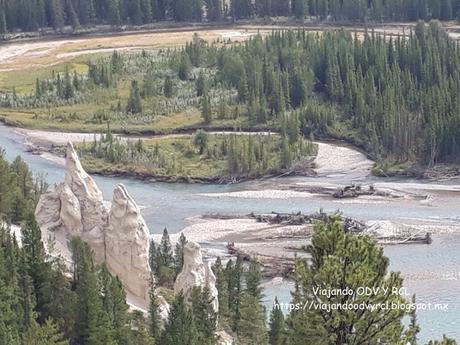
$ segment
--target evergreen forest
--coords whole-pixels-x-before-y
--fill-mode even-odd
[[[148,24],[165,20],[181,22],[221,22],[227,20],[234,20],[284,16],[290,16],[300,19],[308,17],[318,20],[358,22],[412,21],[437,19],[446,21],[456,19],[460,8],[460,0],[229,0],[73,0],[0,0],[0,34],[18,31],[35,31],[46,28],[52,28],[59,31],[68,25],[75,29],[103,24],[115,26]]]

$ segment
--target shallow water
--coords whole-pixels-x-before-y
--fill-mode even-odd
[[[156,183],[147,183],[130,179],[95,176],[95,180],[103,192],[105,199],[111,199],[114,186],[118,183],[123,183],[134,198],[142,208],[142,212],[152,233],[160,233],[165,226],[173,233],[181,230],[187,223],[187,217],[210,213],[242,214],[277,211],[282,212],[301,211],[305,213],[317,211],[321,208],[330,212],[340,209],[345,215],[365,220],[394,220],[408,218],[436,220],[449,220],[457,223],[460,230],[460,203],[457,195],[446,192],[440,192],[432,206],[427,206],[413,200],[402,200],[380,203],[339,202],[319,197],[280,199],[266,199],[234,198],[226,196],[210,197],[199,195],[205,193],[222,193],[246,190],[275,189],[278,184],[310,182],[335,183],[365,182],[384,183],[407,189],[407,183],[416,183],[418,189],[423,188],[424,183],[403,179],[380,179],[367,176],[358,172],[352,175],[315,178],[296,178],[273,179],[262,182],[252,182],[236,185],[199,185]],[[460,234],[435,235],[433,245],[388,246],[384,249],[391,262],[391,269],[401,271],[405,279],[405,285],[410,293],[416,293],[418,302],[448,303],[449,311],[419,311],[418,319],[422,329],[420,336],[422,342],[435,338],[440,338],[443,333],[460,339],[460,250]],[[6,152],[6,157],[11,160],[18,155],[22,156],[34,173],[46,173],[46,178],[50,184],[61,182],[64,177],[63,167],[38,156],[25,152],[24,138],[10,128],[0,125],[0,145]],[[271,305],[275,295],[283,302],[289,302],[290,284],[278,281],[266,283],[266,305]],[[436,193],[436,186],[430,185],[430,193]]]

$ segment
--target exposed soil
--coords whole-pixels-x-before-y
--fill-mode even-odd
[[[129,31],[95,32],[87,34],[58,36],[54,37],[34,37],[30,40],[15,40],[0,46],[0,71],[9,71],[34,67],[51,66],[78,56],[97,53],[108,53],[115,49],[131,50],[148,49],[157,49],[182,45],[191,40],[196,32],[201,38],[208,41],[220,40],[243,41],[258,33],[268,33],[275,29],[304,28],[311,31],[322,31],[330,29],[342,29],[361,34],[372,29],[376,32],[385,33],[388,37],[396,35],[407,35],[415,23],[393,23],[360,25],[355,23],[324,23],[320,24],[313,22],[300,23],[291,21],[285,22],[274,22],[264,25],[257,23],[244,22],[237,24],[228,23],[209,25],[194,25],[175,27],[159,27],[151,29],[147,28]],[[451,36],[456,39],[460,38],[460,27],[449,23],[443,23]]]

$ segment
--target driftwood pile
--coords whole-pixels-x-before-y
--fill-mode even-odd
[[[336,213],[331,216],[326,213],[322,211],[309,215],[305,215],[300,212],[294,214],[290,213],[282,213],[272,212],[272,214],[267,214],[259,215],[251,214],[250,217],[255,218],[259,222],[267,223],[271,224],[294,225],[298,225],[313,224],[316,222],[328,223],[335,217],[342,218],[345,230],[350,232],[357,233],[365,231],[367,227],[364,223],[352,218],[343,218],[340,213]]]
[[[374,195],[376,192],[375,188],[372,185],[367,189],[362,188],[360,185],[355,185],[353,184],[349,186],[346,186],[343,188],[338,189],[337,191],[333,193],[333,197],[341,199],[342,198],[353,198],[365,195]]]
[[[261,267],[262,275],[269,278],[279,276],[287,277],[293,272],[294,268],[294,258],[285,257],[273,256],[261,254],[254,255],[246,252],[242,249],[236,247],[234,242],[227,244],[227,250],[229,254],[240,257],[243,261],[248,262],[255,259],[259,263]]]
[[[336,191],[332,193],[332,197],[339,199],[352,198],[356,198],[362,196],[374,196],[394,198],[400,198],[401,195],[382,190],[375,189],[374,185],[369,185],[367,188],[360,185],[351,184],[342,188],[337,189]]]

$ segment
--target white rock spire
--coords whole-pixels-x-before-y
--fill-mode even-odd
[[[176,280],[174,286],[174,291],[176,295],[182,292],[187,299],[189,298],[192,292],[195,287],[201,288],[208,287],[210,294],[213,299],[213,307],[216,312],[218,311],[218,292],[216,286],[216,278],[209,265],[209,263],[204,264],[200,246],[193,242],[188,242],[184,248],[184,261],[183,268]]]
[[[149,231],[137,205],[123,185],[116,186],[113,196],[113,202],[110,210],[104,202],[102,193],[92,178],[83,168],[72,143],[68,143],[67,147],[65,177],[65,181],[50,191],[41,196],[35,212],[37,221],[43,231],[43,238],[46,242],[51,235],[54,239],[63,256],[70,260],[70,255],[67,245],[68,240],[75,236],[79,236],[91,246],[99,263],[105,261],[110,272],[114,275],[118,275],[129,295],[131,295],[144,306],[148,305],[148,297],[150,271],[148,263],[149,243]]]

